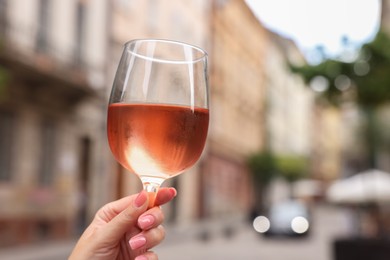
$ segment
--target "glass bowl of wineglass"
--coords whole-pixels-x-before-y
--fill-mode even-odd
[[[200,48],[189,44],[169,40],[153,39],[140,39],[126,43],[118,66],[113,84],[109,101],[107,120],[107,135],[110,148],[116,160],[129,171],[139,176],[145,190],[149,192],[151,200],[149,206],[153,206],[155,195],[162,183],[166,180],[182,173],[194,165],[200,157],[204,148],[208,131],[209,119],[209,97],[207,67],[207,53]]]

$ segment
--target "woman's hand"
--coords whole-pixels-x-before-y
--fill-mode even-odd
[[[149,250],[160,243],[164,239],[165,233],[162,223],[164,219],[163,212],[159,206],[171,201],[176,195],[176,190],[173,188],[161,188],[156,196],[155,207],[147,210],[149,197],[147,192],[143,191],[139,193],[107,204],[100,209],[96,214],[94,219],[82,235],[75,247],[69,259],[72,260],[95,259],[105,259],[109,260],[113,259],[158,260],[157,255]]]

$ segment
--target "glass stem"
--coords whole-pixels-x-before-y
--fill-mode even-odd
[[[155,206],[155,200],[159,189],[164,180],[165,179],[160,178],[150,177],[141,177],[141,182],[142,180],[144,190],[148,192],[149,199],[149,203],[148,208],[151,208]]]

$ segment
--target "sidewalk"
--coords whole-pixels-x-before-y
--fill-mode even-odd
[[[62,260],[67,259],[76,242],[77,241],[60,241],[58,242],[51,242],[43,243],[32,245],[21,246],[10,248],[0,249],[0,259],[9,260]]]
[[[161,247],[162,248],[168,247],[183,243],[189,244],[196,243],[200,243],[220,237],[228,237],[242,228],[242,223],[239,219],[220,220],[211,220],[189,224],[174,224],[172,225],[166,224],[166,238]],[[71,240],[69,241],[64,241],[48,242],[36,244],[0,249],[0,260],[62,260],[67,259],[77,240]]]
[[[161,260],[235,260],[239,259],[248,260],[268,259],[277,260],[307,260],[311,259],[322,260],[332,260],[332,244],[335,238],[344,234],[345,222],[344,212],[338,208],[319,206],[313,212],[313,220],[310,236],[304,239],[278,239],[266,238],[256,233],[251,226],[242,220],[221,218],[197,223],[166,224],[166,240],[154,249]],[[27,246],[10,249],[0,249],[0,260],[63,260],[67,259],[76,241],[72,241],[43,243],[35,246]]]

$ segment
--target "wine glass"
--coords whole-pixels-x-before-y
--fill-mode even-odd
[[[123,167],[139,176],[143,184],[144,189],[149,193],[150,201],[149,207],[153,206],[156,193],[163,182],[167,179],[182,173],[195,164],[201,155],[204,147],[208,131],[209,119],[208,83],[207,70],[207,53],[200,48],[184,43],[169,40],[151,39],[132,40],[125,44],[121,59],[117,70],[112,89],[109,102],[107,124],[108,139],[111,151],[116,159]]]

